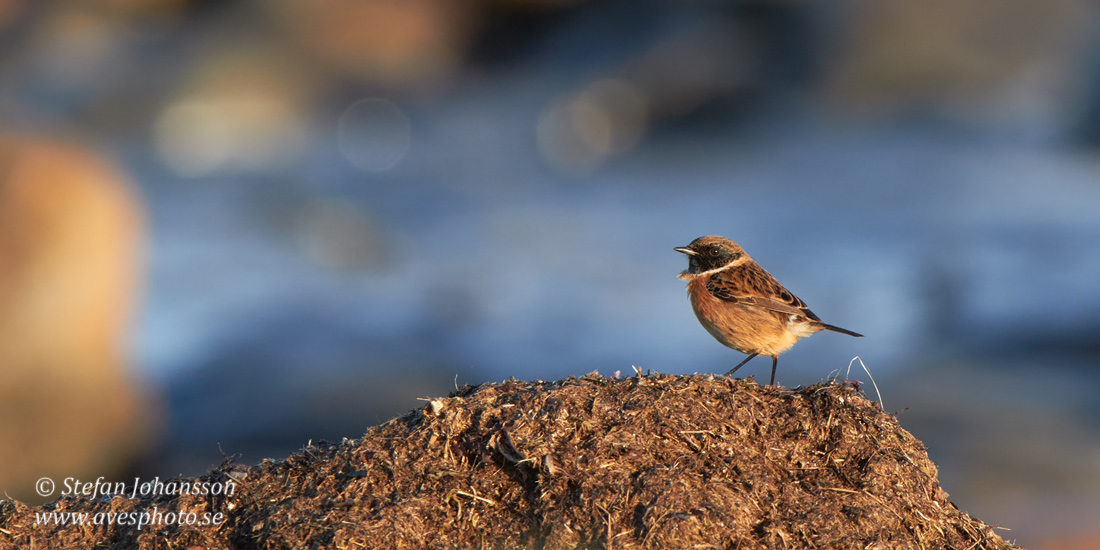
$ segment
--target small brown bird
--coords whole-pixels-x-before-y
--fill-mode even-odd
[[[678,276],[688,281],[687,290],[695,314],[706,330],[722,344],[750,355],[725,375],[731,375],[751,359],[762,354],[773,358],[770,384],[774,385],[778,356],[791,347],[801,338],[823,330],[829,330],[859,337],[863,335],[824,323],[797,297],[786,289],[770,274],[761,267],[736,243],[721,236],[704,236],[696,239],[686,246],[673,249],[688,256],[690,266]]]

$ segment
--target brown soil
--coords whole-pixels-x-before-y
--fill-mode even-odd
[[[937,471],[921,443],[851,384],[825,383],[790,391],[722,377],[660,375],[615,379],[592,375],[555,382],[510,382],[466,388],[370,430],[362,439],[309,445],[296,455],[250,467],[226,464],[198,481],[237,483],[232,497],[199,495],[63,499],[39,508],[13,501],[0,501],[0,545],[39,548],[483,548],[670,548],[905,548],[988,549],[1011,548],[993,529],[956,508],[938,484]],[[225,522],[217,526],[35,525],[35,512],[140,513],[155,509],[162,513],[224,513]]]

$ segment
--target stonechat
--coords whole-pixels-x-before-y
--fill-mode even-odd
[[[694,312],[705,329],[722,344],[749,356],[726,374],[730,375],[757,355],[772,356],[771,385],[774,385],[778,356],[791,347],[801,338],[823,330],[835,331],[857,337],[861,334],[822,322],[804,303],[761,267],[735,242],[719,236],[704,236],[696,239],[686,246],[673,249],[688,256],[689,267],[678,276],[688,281],[687,290]]]

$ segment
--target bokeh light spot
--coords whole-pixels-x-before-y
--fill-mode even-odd
[[[578,93],[552,102],[541,114],[537,128],[537,139],[540,152],[545,159],[557,168],[569,172],[587,172],[600,166],[608,156],[623,153],[634,147],[645,133],[649,117],[648,103],[644,95],[633,84],[617,79],[605,79],[591,83]]]
[[[215,107],[207,102],[188,101],[174,104],[165,109],[156,120],[154,127],[154,139],[159,156],[173,172],[182,176],[191,177],[209,174],[227,162],[232,145],[231,131]]]
[[[398,164],[408,151],[411,141],[411,127],[409,119],[402,110],[390,101],[380,98],[369,98],[358,101],[347,108],[340,117],[337,127],[338,147],[347,160],[359,169],[372,172],[388,171]]]

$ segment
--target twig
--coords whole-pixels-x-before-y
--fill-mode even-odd
[[[851,367],[855,361],[859,361],[862,368],[868,375],[876,392],[881,409],[885,410],[881,394],[873,377],[864,363],[859,356],[855,356],[850,362],[845,377],[849,378]]]

